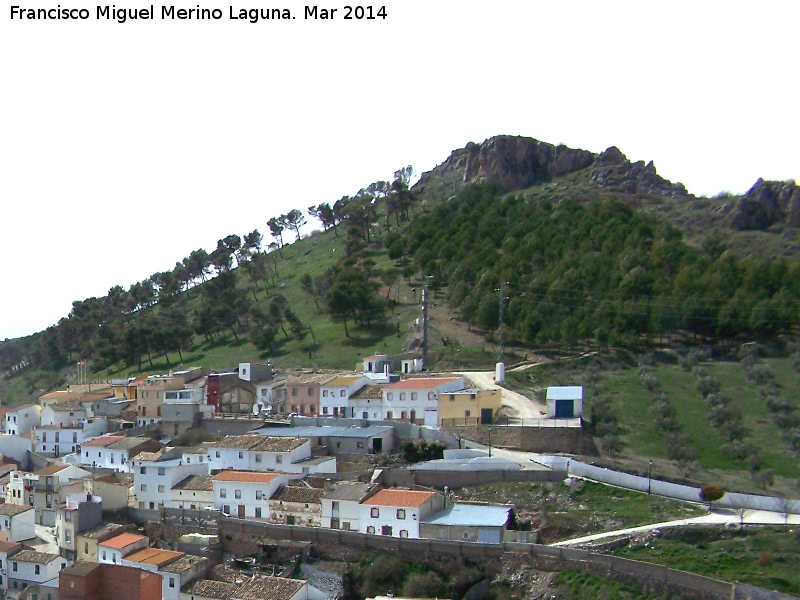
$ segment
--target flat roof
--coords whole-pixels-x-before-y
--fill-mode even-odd
[[[546,399],[549,400],[566,400],[583,399],[583,386],[552,386],[547,388]]]
[[[442,511],[430,516],[420,522],[438,525],[465,526],[489,526],[500,527],[507,525],[513,507],[506,505],[501,505],[457,503]]]
[[[172,563],[186,555],[182,552],[166,550],[155,548],[143,548],[124,557],[124,561],[135,562],[142,564],[153,565],[159,567]]]
[[[461,377],[418,377],[403,380],[385,385],[385,389],[389,390],[400,389],[424,389],[435,388],[459,380]]]

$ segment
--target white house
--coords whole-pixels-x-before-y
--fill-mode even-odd
[[[35,528],[35,511],[32,506],[28,506],[8,503],[0,504],[0,538],[13,542],[32,539],[36,537]]]
[[[6,433],[10,435],[19,435],[23,434],[28,430],[40,424],[40,413],[41,409],[38,405],[32,404],[27,404],[21,406],[9,407],[6,412]]]
[[[140,437],[129,437],[113,435],[105,435],[85,442],[82,446],[79,460],[80,464],[101,468],[106,468],[122,472],[130,472],[129,458],[141,452],[146,451],[153,452],[159,450],[162,446],[157,442],[148,438]]]
[[[17,598],[26,587],[36,585],[57,590],[59,585],[59,572],[71,564],[71,562],[57,554],[46,553],[26,548],[16,553],[8,559],[8,598]]]
[[[139,508],[155,509],[161,507],[176,508],[172,503],[172,489],[174,485],[191,475],[208,475],[208,463],[183,464],[183,455],[185,448],[181,447],[171,448],[167,447],[155,452],[141,452],[130,459],[134,482],[134,494]]]
[[[149,546],[149,539],[145,536],[128,532],[126,532],[107,539],[98,543],[98,562],[102,563],[117,564],[122,564],[122,559],[128,555],[136,551]]]
[[[349,481],[344,481],[335,484],[325,490],[321,498],[321,526],[326,528],[359,531],[360,509],[360,503],[382,488],[378,484]]]
[[[172,487],[170,501],[167,506],[193,510],[201,510],[215,507],[212,478],[210,475],[189,475],[177,483]]]
[[[0,453],[5,457],[12,458],[21,463],[25,464],[29,457],[29,453],[34,449],[30,439],[10,434],[0,434]]]
[[[367,377],[362,375],[341,375],[329,381],[322,383],[320,387],[320,414],[324,416],[345,417],[350,396],[351,396],[365,386],[371,384],[371,380]]]
[[[36,453],[51,454],[56,457],[77,452],[85,440],[99,436],[107,432],[108,428],[108,421],[106,417],[93,417],[69,424],[43,424],[34,428],[36,441]],[[52,407],[45,407],[45,411]]]
[[[363,533],[405,538],[419,538],[420,521],[428,516],[445,508],[446,501],[444,496],[437,492],[400,489],[383,489],[361,502],[359,516],[359,530]]]
[[[547,388],[546,398],[547,402],[547,418],[574,418],[581,417],[583,406],[583,386],[553,386]]]
[[[237,516],[241,518],[269,518],[269,499],[281,485],[285,485],[292,476],[284,473],[271,473],[233,470],[224,470],[212,477],[215,506],[227,515]]]
[[[464,387],[463,377],[419,377],[399,381],[383,386],[380,406],[373,402],[355,401],[351,403],[351,417],[375,420],[400,420],[420,424],[436,426],[438,422],[438,396],[443,393],[456,391]]]
[[[8,571],[8,559],[19,551],[23,549],[23,545],[18,542],[0,541],[0,574],[3,574],[0,578],[0,597],[6,597],[8,589],[8,579],[7,575]]]
[[[293,472],[302,472],[302,468],[292,465],[311,458],[311,447],[310,440],[306,438],[292,438],[263,436],[258,434],[244,434],[246,435],[230,436],[209,445],[208,452],[209,468],[211,472],[218,470],[231,469],[245,470],[266,472],[270,471]]]
[[[208,559],[196,556],[188,557],[185,553],[155,548],[143,548],[126,556],[122,561],[122,565],[141,569],[159,574],[162,579],[162,600],[179,600],[181,585],[188,583],[192,580],[198,578],[207,567]]]

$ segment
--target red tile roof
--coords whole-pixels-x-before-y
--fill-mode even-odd
[[[124,558],[125,560],[138,563],[152,565],[159,567],[173,562],[184,556],[183,552],[172,551],[155,548],[146,548],[132,553]]]
[[[440,377],[436,378],[432,377],[420,377],[403,380],[386,385],[385,389],[389,390],[396,389],[430,389],[438,387],[445,384],[451,383],[460,379],[456,377]]]
[[[267,483],[282,475],[279,473],[270,472],[272,473],[246,471],[224,470],[213,477],[213,481],[231,481],[248,482]]]
[[[104,436],[98,437],[83,443],[80,447],[104,447],[109,445],[124,438],[124,436],[114,436],[108,435]]]
[[[70,465],[62,464],[52,464],[36,472],[37,475],[52,475],[66,469]]]
[[[146,539],[146,536],[126,532],[101,542],[100,545],[114,549],[121,549]]]
[[[435,496],[435,492],[423,491],[417,491],[397,489],[383,489],[363,502],[363,504],[381,506],[395,506],[402,507],[417,508],[423,504],[432,497]]]

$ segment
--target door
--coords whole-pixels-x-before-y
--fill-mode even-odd
[[[434,427],[438,425],[438,410],[425,410],[424,415],[424,425],[427,426]]]
[[[482,408],[480,415],[482,425],[492,425],[493,410],[490,408]]]
[[[409,419],[411,423],[415,423],[416,421],[416,412],[415,410],[411,410],[410,413],[410,419]]]
[[[574,404],[573,400],[556,400],[556,405],[555,418],[572,418],[574,413],[573,412],[573,408]]]
[[[382,438],[373,438],[372,443],[372,450],[376,453],[378,453],[382,452]]]
[[[501,542],[501,532],[497,530],[482,528],[478,530],[478,543],[488,543],[497,544]]]
[[[243,505],[238,505],[238,517],[241,519],[245,518],[245,506]]]

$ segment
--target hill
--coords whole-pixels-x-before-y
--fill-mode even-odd
[[[62,382],[77,360],[88,361],[96,376],[106,377],[193,364],[230,367],[242,360],[271,361],[278,366],[352,368],[360,356],[375,350],[393,352],[419,348],[422,288],[428,287],[431,318],[430,351],[437,368],[490,367],[496,359],[501,303],[509,362],[539,353],[568,352],[573,348],[709,342],[718,339],[770,339],[790,332],[796,316],[798,191],[795,183],[759,182],[742,197],[697,198],[658,175],[652,163],[631,162],[615,147],[598,155],[521,137],[500,136],[458,150],[409,189],[410,168],[398,171],[394,182],[374,182],[350,197],[309,207],[309,215],[324,227],[301,239],[299,227],[307,220],[299,209],[269,220],[271,244],[258,232],[223,237],[214,251],[194,250],[171,270],[127,287],[113,287],[107,296],[76,301],[71,312],[54,327],[28,338],[0,343],[0,398],[12,403]],[[501,282],[510,282],[502,303],[498,292]]]

